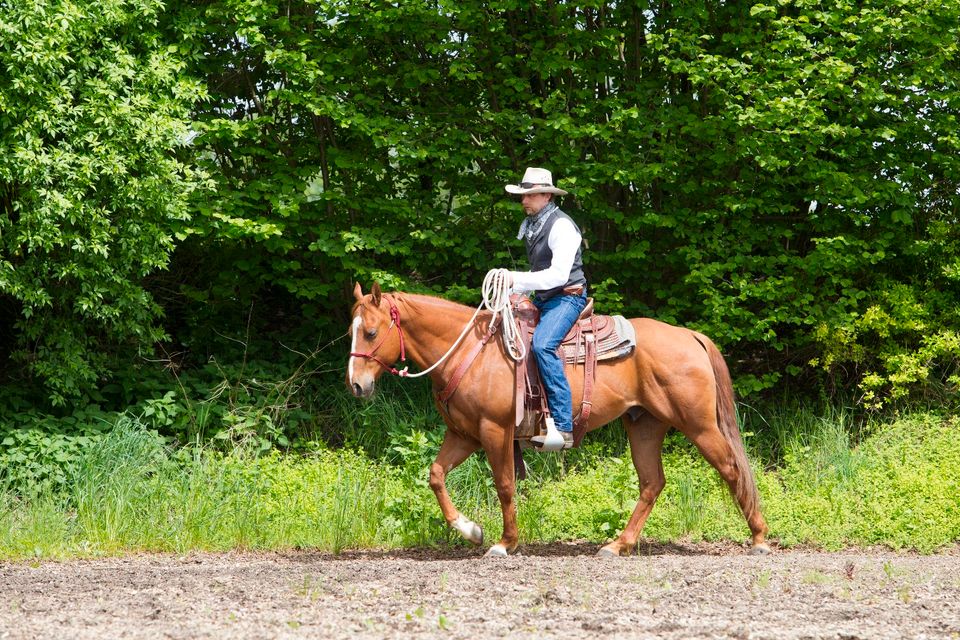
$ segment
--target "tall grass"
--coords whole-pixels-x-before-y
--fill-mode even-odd
[[[120,553],[131,550],[163,551],[312,548],[336,552],[349,548],[463,544],[446,526],[427,483],[427,466],[439,445],[441,429],[427,412],[410,417],[400,400],[381,408],[368,405],[336,450],[319,444],[296,456],[240,446],[227,452],[200,446],[173,449],[135,418],[124,417],[83,451],[64,485],[30,494],[13,485],[0,489],[0,558],[37,558]],[[848,411],[829,413],[775,411],[744,420],[754,434],[747,437],[772,537],[785,545],[807,543],[832,548],[855,544],[877,544],[930,551],[960,539],[960,420],[924,413],[866,426],[852,425]],[[620,428],[608,427],[609,434],[590,439],[583,449],[568,454],[527,454],[532,476],[518,485],[518,514],[523,542],[580,539],[602,542],[616,535],[634,507],[638,492],[635,473]],[[648,521],[643,535],[656,539],[743,540],[749,532],[717,474],[682,436],[670,434],[663,450],[667,484]],[[485,457],[476,454],[448,476],[448,487],[459,510],[483,524],[488,542],[500,536],[501,512]]]
[[[845,406],[828,405],[814,409],[790,401],[758,411],[745,405],[741,406],[741,420],[744,425],[744,431],[751,435],[754,455],[768,464],[779,466],[802,459],[808,459],[811,464],[805,466],[813,481],[819,481],[829,477],[852,478],[856,471],[855,448],[867,431],[864,425],[855,419],[852,411]]]

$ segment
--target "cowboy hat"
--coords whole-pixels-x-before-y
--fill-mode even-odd
[[[525,172],[519,185],[505,184],[505,191],[512,195],[518,195],[542,193],[547,193],[559,195],[567,195],[567,191],[558,188],[553,185],[552,175],[550,171],[542,168],[528,167]]]

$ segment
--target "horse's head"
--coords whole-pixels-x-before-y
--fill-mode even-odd
[[[364,295],[358,282],[353,290],[356,301],[353,308],[353,318],[350,331],[352,337],[351,350],[347,370],[347,385],[356,397],[368,398],[373,394],[376,379],[386,370],[396,373],[392,365],[396,360],[404,355],[403,336],[399,324],[399,311],[391,299],[383,295],[378,284],[374,284],[369,294]]]

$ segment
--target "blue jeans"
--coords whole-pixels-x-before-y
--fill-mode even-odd
[[[557,295],[545,301],[534,299],[534,303],[540,310],[540,320],[534,332],[532,343],[532,350],[536,358],[547,397],[547,403],[558,430],[569,432],[573,429],[572,403],[570,387],[564,371],[563,363],[557,351],[563,339],[574,324],[587,302],[585,289],[582,295]]]

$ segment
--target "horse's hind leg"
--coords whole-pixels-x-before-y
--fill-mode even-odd
[[[719,473],[728,486],[732,495],[737,502],[752,533],[752,544],[751,553],[758,554],[767,553],[771,550],[765,541],[767,526],[760,510],[752,473],[748,469],[746,477],[737,466],[732,448],[714,422],[710,427],[686,433],[687,437],[695,444],[705,458]]]
[[[430,468],[429,483],[435,494],[441,510],[449,526],[459,531],[464,538],[477,546],[483,543],[483,533],[481,527],[461,514],[452,503],[445,484],[446,474],[460,464],[475,451],[480,447],[476,441],[464,437],[449,429],[445,433],[441,447],[435,460]]]
[[[626,526],[617,539],[603,547],[599,552],[599,556],[618,556],[632,551],[635,547],[645,522],[665,484],[665,480],[661,460],[661,451],[664,438],[669,426],[647,414],[636,420],[632,420],[626,414],[622,418],[630,444],[632,459],[638,475],[640,491],[639,500]]]

